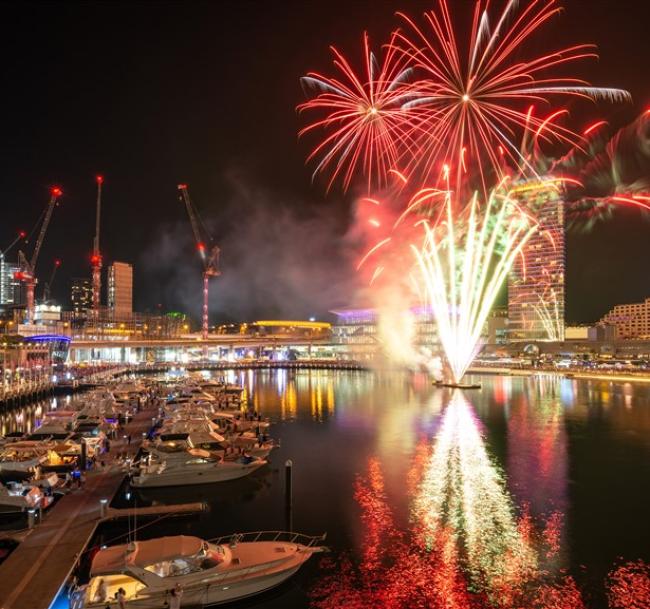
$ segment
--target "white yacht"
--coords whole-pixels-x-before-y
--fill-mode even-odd
[[[19,475],[23,476],[32,473],[44,463],[47,461],[47,446],[40,442],[23,440],[6,445],[0,452],[0,473],[3,475]]]
[[[235,461],[224,460],[212,455],[208,451],[197,449],[187,449],[185,459],[174,458],[157,463],[155,462],[141,466],[137,475],[132,478],[130,486],[151,488],[158,487],[181,486],[222,482],[237,479],[249,475],[267,463],[266,460],[250,457],[244,457]]]
[[[26,440],[31,441],[43,442],[50,441],[66,441],[72,434],[71,430],[57,423],[45,422],[42,425],[38,427],[32,432],[25,437]]]
[[[98,551],[92,562],[89,583],[72,592],[70,609],[104,609],[108,606],[116,607],[115,595],[121,587],[126,593],[126,606],[130,609],[159,609],[168,605],[171,589],[182,590],[181,607],[207,606],[229,602],[255,595],[277,586],[293,575],[313,554],[327,549],[317,545],[324,537],[310,537],[294,533],[272,532],[255,532],[220,538],[210,542],[192,536],[172,536],[111,547]]]
[[[220,412],[212,418],[211,422],[216,426],[215,430],[219,433],[234,432],[257,431],[257,430],[264,431],[269,429],[270,425],[269,420],[247,419],[236,414],[225,412]]]
[[[254,434],[231,435],[228,439],[215,433],[209,432],[193,432],[189,433],[168,434],[161,437],[153,444],[146,447],[146,451],[151,455],[153,459],[158,461],[187,459],[187,449],[200,449],[228,460],[234,460],[245,452],[252,457],[265,459],[277,445],[272,439],[260,442]]]

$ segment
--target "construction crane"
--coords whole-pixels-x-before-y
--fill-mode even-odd
[[[181,195],[181,199],[184,203],[189,217],[197,249],[201,257],[203,268],[203,298],[202,321],[202,338],[205,342],[208,338],[208,329],[209,317],[208,313],[209,299],[209,279],[220,275],[219,262],[220,248],[216,245],[212,243],[212,238],[207,232],[204,225],[200,221],[198,214],[191,201],[186,184],[179,184],[178,189]],[[204,357],[207,356],[207,344],[204,344]],[[201,226],[206,237],[206,239],[202,238]],[[206,241],[211,245],[206,246]]]
[[[16,237],[7,247],[2,250],[0,250],[0,256],[4,256],[5,255],[15,246],[18,241],[25,238],[26,236],[26,232],[21,230]]]
[[[43,219],[35,246],[30,260],[28,261],[25,255],[22,251],[18,252],[20,270],[15,274],[15,278],[23,282],[26,288],[26,323],[32,324],[34,319],[34,298],[35,286],[37,282],[35,275],[35,270],[39,255],[47,229],[49,225],[54,208],[56,206],[58,199],[62,194],[62,190],[58,187],[53,187],[50,192],[50,200]]]
[[[97,186],[96,211],[96,219],[95,234],[93,244],[93,252],[91,257],[92,273],[92,306],[93,312],[97,315],[99,310],[101,297],[101,280],[102,258],[100,251],[100,232],[101,204],[103,177],[99,174],[96,178]]]
[[[56,276],[57,271],[61,264],[61,262],[59,259],[55,259],[53,265],[51,273],[48,280],[44,285],[43,298],[43,303],[49,303],[51,296],[51,289],[54,280]]]

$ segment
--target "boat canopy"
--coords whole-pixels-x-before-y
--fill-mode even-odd
[[[208,451],[203,449],[197,448],[191,448],[186,451],[191,455],[191,456],[204,459],[208,459],[211,457],[211,453]]]
[[[219,443],[224,442],[225,440],[224,436],[221,435],[214,432],[190,432],[189,439],[195,447],[202,443],[218,442]]]
[[[123,571],[127,567],[132,566],[143,568],[155,563],[174,560],[178,558],[191,557],[199,553],[204,541],[198,537],[181,535],[163,537],[147,541],[142,541],[114,546],[99,551],[94,557],[91,568],[91,575],[109,574]]]

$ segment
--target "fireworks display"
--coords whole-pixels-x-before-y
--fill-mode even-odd
[[[557,122],[568,111],[554,108],[545,116],[536,116],[532,104],[544,104],[550,107],[555,100],[578,98],[618,101],[630,98],[628,93],[620,89],[590,86],[586,81],[561,72],[581,60],[597,57],[593,45],[577,44],[521,59],[521,51],[560,10],[555,1],[535,1],[521,6],[517,0],[509,0],[500,14],[490,15],[489,2],[476,1],[469,40],[458,37],[447,1],[439,0],[436,8],[424,14],[425,27],[420,27],[412,17],[399,13],[405,27],[395,31],[385,49],[381,63],[370,49],[368,35],[364,35],[363,72],[357,73],[348,59],[332,46],[340,78],[309,73],[302,82],[319,93],[298,108],[318,112],[318,118],[301,131],[301,135],[316,131],[325,133],[308,158],[316,162],[315,174],[330,171],[329,186],[339,176],[346,190],[357,173],[365,174],[368,184],[386,185],[390,169],[415,176],[419,183],[437,184],[447,167],[451,167],[455,189],[478,179],[484,190],[502,178],[508,167],[529,175],[536,175],[534,167],[521,151],[522,145],[538,140],[563,142],[572,146],[580,145],[584,137]]]
[[[425,295],[425,301],[433,308],[439,337],[455,382],[459,383],[476,354],[484,324],[516,257],[521,254],[524,246],[537,227],[533,218],[522,210],[507,194],[491,193],[486,206],[480,206],[476,194],[469,206],[466,224],[460,222],[455,210],[450,191],[444,194],[445,219],[434,226],[422,220],[425,236],[422,248],[411,246],[417,260]]]
[[[312,72],[301,80],[310,98],[298,108],[311,119],[299,135],[318,138],[307,160],[315,164],[314,175],[326,175],[328,190],[338,180],[346,190],[356,183],[365,185],[367,205],[378,207],[388,200],[389,221],[376,209],[364,220],[368,245],[357,266],[371,268],[368,281],[391,318],[379,328],[396,328],[415,302],[423,302],[434,311],[438,334],[455,382],[459,381],[474,355],[490,309],[516,254],[526,263],[521,234],[488,218],[494,210],[494,193],[504,181],[518,182],[520,194],[529,180],[557,191],[580,191],[593,173],[591,156],[603,152],[607,122],[599,119],[577,132],[563,125],[570,112],[555,103],[585,100],[625,101],[630,95],[618,88],[594,87],[573,73],[582,60],[596,57],[594,45],[576,44],[539,51],[540,36],[562,10],[554,0],[504,1],[501,11],[487,0],[477,0],[468,23],[469,37],[458,33],[465,30],[446,0],[440,0],[420,20],[398,12],[400,24],[377,56],[364,33],[361,69],[332,46],[336,76]],[[551,279],[539,287],[537,302],[527,303],[549,340],[563,339],[563,294]],[[572,201],[573,217],[596,217],[613,204],[650,208],[650,198],[637,190],[609,193],[607,202],[592,197],[589,203]],[[525,195],[517,197],[521,211],[525,207],[529,231],[535,228]],[[555,163],[542,148],[572,149]],[[416,271],[405,266],[404,250],[415,254]],[[420,359],[415,349],[400,349],[415,362]],[[413,229],[419,226],[425,235],[423,247]],[[410,297],[403,295],[406,276],[411,284]],[[505,232],[491,240],[494,225]],[[470,234],[482,243],[462,242]],[[479,217],[486,223],[479,230]]]
[[[402,150],[409,145],[411,138],[410,112],[402,107],[409,95],[407,79],[411,71],[404,60],[397,59],[395,50],[389,48],[380,64],[370,47],[368,35],[364,33],[363,42],[364,73],[357,74],[347,59],[336,48],[331,47],[334,58],[334,64],[340,73],[339,77],[328,77],[314,72],[302,78],[303,86],[319,92],[314,98],[299,106],[299,111],[318,112],[320,117],[300,132],[301,136],[314,131],[325,131],[326,137],[315,147],[307,159],[316,161],[315,175],[320,172],[330,172],[329,187],[340,176],[345,189],[360,172],[366,175],[369,189],[374,185],[381,187],[385,184],[390,170],[396,167]]]
[[[557,70],[583,59],[596,57],[593,45],[580,44],[526,57],[527,42],[561,10],[555,1],[521,4],[516,0],[509,0],[500,14],[492,16],[488,10],[489,2],[480,0],[475,4],[470,36],[468,42],[457,36],[447,0],[440,0],[438,7],[424,14],[425,27],[418,26],[414,20],[402,14],[407,30],[397,32],[394,43],[424,77],[413,86],[416,98],[406,104],[408,110],[418,109],[415,125],[419,132],[417,152],[408,165],[417,167],[424,178],[432,181],[442,174],[444,164],[450,165],[458,174],[453,183],[458,185],[472,169],[479,174],[484,187],[493,179],[500,180],[506,163],[527,174],[535,170],[520,152],[520,142],[530,138],[543,138],[575,145],[581,140],[579,135],[560,125],[554,120],[567,111],[562,109],[554,111],[544,118],[538,118],[531,111],[531,104],[551,102],[559,98],[575,97],[616,100],[626,99],[630,95],[619,89],[593,87],[581,79],[559,74]],[[492,176],[486,175],[488,165],[493,171]]]

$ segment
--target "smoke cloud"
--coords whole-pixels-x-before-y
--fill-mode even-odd
[[[305,319],[311,316],[323,318],[330,309],[351,304],[357,289],[357,280],[353,262],[354,254],[345,237],[345,229],[326,206],[318,208],[298,201],[284,201],[278,196],[258,188],[251,188],[241,178],[232,180],[232,195],[226,205],[221,205],[218,214],[201,204],[200,210],[206,224],[211,228],[221,249],[221,276],[210,282],[210,304],[211,322],[232,321],[251,321],[264,318]],[[161,230],[146,250],[140,262],[155,281],[157,299],[167,308],[180,308],[199,320],[202,304],[201,265],[193,243],[189,221],[184,219]]]

